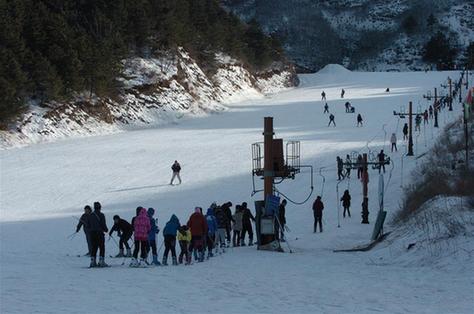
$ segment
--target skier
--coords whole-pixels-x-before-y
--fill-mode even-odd
[[[347,211],[349,217],[351,217],[350,211],[351,197],[348,190],[345,190],[345,191],[341,199],[340,200],[342,203],[344,209],[343,214],[344,219]]]
[[[242,223],[242,214],[241,207],[240,205],[236,205],[235,210],[235,212],[233,216],[234,223],[233,224],[233,234],[232,241],[233,247],[240,246],[241,239]]]
[[[432,119],[433,117],[433,109],[432,105],[430,105],[429,110],[429,118]]]
[[[350,110],[351,106],[349,102],[346,102],[345,105],[345,111],[346,113],[350,113]]]
[[[131,257],[131,249],[128,243],[128,241],[131,237],[133,233],[133,229],[132,225],[125,220],[120,218],[120,216],[116,215],[113,217],[114,223],[112,228],[110,229],[109,236],[112,236],[113,232],[116,231],[119,237],[119,253],[114,257]],[[126,256],[124,253],[124,245],[127,251]]]
[[[405,123],[403,129],[403,140],[408,140],[408,125],[409,124]]]
[[[415,131],[421,131],[420,127],[421,123],[421,117],[420,115],[416,115],[415,122]]]
[[[278,216],[280,226],[279,227],[280,235],[279,239],[283,242],[285,241],[284,236],[284,230],[286,223],[286,209],[287,201],[285,198],[281,203],[279,207]]]
[[[178,178],[179,182],[180,185],[182,181],[180,175],[181,167],[177,160],[176,159],[171,168],[173,172],[173,174],[171,180],[170,185],[173,185],[173,182],[176,177]]]
[[[361,114],[359,113],[357,117],[357,126],[358,128],[360,124],[361,128],[363,125],[362,121],[363,121]]]
[[[188,265],[190,264],[191,260],[188,249],[191,239],[191,233],[186,225],[182,225],[179,230],[178,233],[178,237],[177,237],[179,242],[181,251],[179,257],[179,264],[183,264],[183,257],[185,257],[185,264]]]
[[[429,119],[428,121],[429,117],[428,110],[425,110],[423,114],[424,121],[424,125],[429,123]]]
[[[213,252],[214,246],[216,239],[216,233],[218,228],[217,223],[216,216],[215,218],[214,210],[217,206],[216,203],[212,203],[210,207],[208,209],[206,215],[206,221],[208,226],[207,241],[207,246],[208,252],[207,256],[208,258],[213,257]]]
[[[227,238],[227,247],[231,246],[230,245],[231,237],[232,223],[236,223],[235,222],[232,215],[231,208],[233,204],[229,201],[221,205],[221,210],[222,209],[227,218],[226,234]]]
[[[359,154],[357,158],[358,169],[357,174],[358,179],[360,179],[363,172],[364,167],[363,166],[363,158],[361,154]]]
[[[138,216],[134,217],[133,221],[134,235],[134,248],[133,257],[129,267],[139,267],[142,262],[146,264],[147,250],[147,246],[149,233],[152,227],[151,226],[150,219],[145,208],[141,207],[140,208]],[[139,262],[138,257],[139,250],[141,253],[141,258]]]
[[[349,154],[347,154],[346,157],[346,171],[345,176],[348,178],[350,178],[351,168],[352,167],[351,164],[351,159]]]
[[[176,237],[178,230],[180,227],[180,223],[176,215],[173,214],[170,219],[166,224],[163,230],[164,241],[165,249],[163,256],[162,265],[167,266],[167,262],[169,251],[171,251],[172,257],[172,265],[178,265],[176,255],[176,248],[175,250],[176,242]]]
[[[88,253],[85,255],[90,257],[91,253],[91,247],[90,232],[88,222],[89,216],[90,216],[92,212],[92,208],[88,205],[87,204],[84,208],[84,212],[80,218],[78,223],[76,227],[76,232],[77,234],[80,230],[82,226],[85,234],[88,248]]]
[[[101,204],[98,202],[94,202],[94,212],[88,216],[87,223],[85,223],[89,226],[91,245],[91,260],[90,267],[105,267],[109,266],[105,263],[105,242],[104,233],[108,232],[105,215],[101,211]],[[100,263],[96,263],[96,258],[97,250],[99,250],[100,255],[99,262]]]
[[[158,260],[157,251],[156,236],[159,232],[159,227],[157,226],[157,222],[154,217],[155,210],[153,208],[149,208],[147,212],[150,222],[150,226],[151,226],[150,230],[148,234],[147,250],[147,254],[149,253],[151,248],[152,254],[152,259],[153,257],[152,264],[158,266],[160,265],[160,264]]]
[[[225,251],[224,249],[226,245],[226,234],[227,226],[229,223],[226,215],[221,207],[217,207],[215,212],[218,229],[217,231],[216,246],[218,243],[220,247],[223,252]]]
[[[332,122],[335,128],[336,127],[335,120],[335,116],[332,114],[330,114],[329,119],[328,128],[331,124]]]
[[[322,97],[321,100],[326,100],[326,93],[323,91],[322,90],[321,97]]]
[[[377,154],[380,166],[379,169],[379,174],[383,168],[383,173],[385,173],[385,155],[383,149],[382,149],[378,155]]]
[[[393,150],[397,151],[397,145],[396,147],[397,141],[396,134],[394,133],[392,133],[390,141],[391,143],[391,152],[395,151]]]
[[[337,157],[337,169],[338,179],[339,181],[345,178],[343,172],[344,167],[343,166],[343,161],[338,155]]]
[[[341,91],[341,98],[344,98],[345,92],[345,91],[343,88]]]
[[[191,215],[187,224],[191,231],[191,235],[190,254],[195,250],[199,252],[199,256],[198,261],[203,262],[204,261],[203,238],[207,234],[208,230],[207,223],[205,217],[202,215],[200,207],[196,207],[195,212]]]
[[[390,89],[388,88],[387,87],[385,91],[386,93],[390,92]]]
[[[242,222],[243,226],[241,240],[241,246],[245,246],[245,236],[247,232],[249,235],[249,240],[248,244],[249,246],[253,245],[253,233],[251,220],[255,222],[255,219],[251,212],[247,207],[247,203],[243,202],[241,206],[243,215],[242,216]]]
[[[324,110],[323,114],[324,113],[329,113],[328,107],[329,109],[329,107],[327,103],[325,103]]]
[[[324,207],[324,205],[322,201],[321,200],[321,196],[317,196],[312,208],[313,209],[314,221],[314,233],[316,233],[317,229],[317,224],[319,224],[320,232],[323,232],[322,227],[322,215]]]

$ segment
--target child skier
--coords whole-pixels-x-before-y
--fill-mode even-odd
[[[147,250],[148,236],[151,229],[150,219],[145,208],[141,208],[138,216],[134,218],[133,222],[134,232],[134,249],[132,261],[129,267],[139,267],[142,261],[144,263],[146,262]],[[142,260],[138,261],[138,256],[139,250],[141,253],[141,259]]]
[[[179,228],[178,235],[177,237],[179,242],[181,251],[179,257],[179,264],[183,264],[183,257],[185,257],[185,264],[188,265],[190,264],[191,260],[188,250],[188,246],[190,245],[191,237],[191,233],[189,229],[186,225],[184,225]]]
[[[177,217],[173,214],[170,219],[167,223],[163,231],[165,250],[163,256],[162,265],[167,266],[167,262],[169,251],[171,251],[172,257],[172,264],[177,265],[176,251],[175,249],[176,241],[176,237],[178,230],[180,227],[180,223]]]
[[[133,229],[132,225],[125,220],[120,218],[120,216],[116,215],[113,218],[114,224],[109,233],[109,236],[112,236],[113,232],[116,231],[120,239],[119,242],[119,253],[114,257],[131,257],[131,250],[128,241],[131,237],[133,233]],[[126,256],[124,253],[124,245],[127,251]]]

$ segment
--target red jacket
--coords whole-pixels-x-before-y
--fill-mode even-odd
[[[194,236],[202,236],[207,234],[208,230],[207,222],[205,217],[200,213],[195,212],[191,215],[187,224],[191,231],[191,235]]]
[[[322,217],[322,212],[324,208],[324,206],[321,200],[317,198],[313,204],[313,210],[315,215],[319,217]]]

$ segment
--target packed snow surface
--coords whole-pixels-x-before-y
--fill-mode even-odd
[[[320,70],[317,73],[320,75],[326,74],[326,75],[330,74],[335,75],[340,75],[350,73],[351,71],[347,69],[343,66],[338,64],[329,64],[325,66]]]
[[[402,184],[409,184],[410,172],[422,159],[403,157],[406,147],[401,134],[404,121],[391,114],[413,101],[415,108],[425,109],[429,104],[421,95],[444,82],[448,75],[456,79],[459,73],[360,73],[343,71],[341,67],[330,66],[329,74],[302,75],[300,87],[260,99],[232,104],[225,113],[186,120],[178,124],[101,136],[66,140],[0,151],[1,170],[0,199],[0,313],[471,313],[473,306],[473,260],[446,259],[444,263],[452,267],[433,267],[419,263],[390,263],[390,247],[382,247],[368,253],[333,253],[334,249],[350,248],[369,241],[377,209],[378,172],[371,169],[369,188],[369,225],[360,223],[361,186],[355,175],[337,185],[335,157],[357,152],[377,152],[383,147],[394,163],[387,167],[385,206],[390,218],[399,206]],[[308,203],[300,206],[288,204],[286,212],[288,226],[291,230],[287,237],[292,254],[257,251],[255,247],[234,248],[203,263],[187,266],[134,269],[121,265],[122,259],[107,258],[118,250],[112,239],[106,242],[106,261],[113,267],[104,269],[87,269],[89,259],[75,256],[87,252],[83,232],[69,240],[84,205],[101,201],[110,228],[114,213],[130,221],[137,206],[155,207],[161,229],[173,213],[185,224],[196,205],[206,208],[214,201],[252,204],[263,196],[258,194],[252,198],[251,159],[250,143],[261,141],[264,116],[273,116],[276,136],[289,140],[301,140],[302,164],[315,166],[315,191]],[[303,171],[297,178],[279,185],[279,190],[296,201],[305,199],[310,190],[309,171]],[[439,134],[430,121],[414,139],[416,156],[426,152]],[[323,233],[312,234],[313,215],[310,205],[317,195],[322,195],[325,204]],[[352,193],[352,219],[338,216],[338,199],[346,188]],[[183,185],[168,186],[174,159],[181,161]],[[461,108],[456,102],[454,110],[441,112],[439,120],[441,127],[459,118]],[[325,90],[330,110],[335,115],[337,127],[327,127],[328,116],[324,114],[320,94]],[[356,115],[343,112],[345,101],[349,101],[364,118],[364,127],[356,127]],[[398,135],[398,153],[389,153],[388,142],[392,131]],[[339,99],[341,87],[346,90],[345,99]],[[261,180],[256,179],[257,188],[261,188]],[[158,248],[163,243],[159,233]]]

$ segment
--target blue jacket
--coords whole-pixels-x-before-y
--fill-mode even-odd
[[[156,223],[156,221],[153,217],[153,216],[155,212],[153,208],[149,208],[147,212],[150,219],[150,224],[151,228],[149,233],[148,236],[148,241],[155,241],[156,239],[156,235],[159,231],[159,229]]]
[[[212,235],[216,233],[218,228],[217,220],[214,214],[214,210],[211,208],[210,207],[207,211],[206,217],[208,228],[208,234]]]
[[[176,236],[177,232],[180,227],[180,223],[178,218],[173,214],[170,219],[166,224],[163,231],[163,236],[169,235]]]

